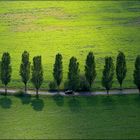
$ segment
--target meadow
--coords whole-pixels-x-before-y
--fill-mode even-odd
[[[19,95],[13,96],[7,96],[0,95],[0,138],[3,139],[50,139],[68,139],[66,138],[73,139],[109,139],[140,139],[140,132],[140,96],[136,94],[133,95],[127,95],[93,96],[81,96],[77,97],[51,96],[41,96],[38,100],[33,96],[23,96]]]
[[[118,51],[122,51],[126,54],[127,66],[128,70],[127,77],[124,84],[125,87],[134,87],[133,82],[133,76],[134,62],[136,55],[140,54],[140,1],[51,1],[0,1],[0,58],[2,53],[7,51],[11,54],[13,71],[12,72],[12,80],[9,86],[12,87],[22,87],[23,85],[20,81],[19,71],[19,67],[21,60],[21,53],[25,50],[30,51],[30,60],[32,61],[33,56],[37,55],[41,55],[43,64],[44,72],[44,81],[43,88],[47,88],[49,81],[53,80],[52,73],[55,56],[57,53],[61,53],[63,55],[64,79],[67,79],[68,64],[71,56],[76,56],[80,64],[81,74],[84,72],[84,67],[86,56],[89,51],[93,51],[95,55],[96,59],[97,69],[97,76],[95,86],[97,88],[101,88],[100,79],[101,81],[102,72],[104,64],[104,56],[112,56],[114,59],[114,64]],[[118,86],[117,82],[114,83],[113,88]],[[29,84],[30,88],[33,85]]]

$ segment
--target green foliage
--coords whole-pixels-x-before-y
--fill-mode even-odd
[[[55,81],[51,81],[49,84],[49,90],[51,91],[55,91],[57,87],[57,85]]]
[[[5,87],[5,95],[7,92],[7,86],[11,79],[11,74],[12,70],[11,65],[11,61],[10,54],[7,52],[3,53],[3,54],[1,62],[1,80],[3,85],[4,83]]]
[[[62,55],[58,53],[56,56],[55,61],[53,72],[54,80],[55,80],[58,87],[58,89],[62,81],[63,77],[63,72],[62,59]]]
[[[20,67],[20,75],[22,79],[22,81],[25,85],[25,94],[27,89],[26,87],[28,80],[29,82],[30,74],[30,66],[29,57],[29,53],[26,51],[24,51],[22,55],[22,61]]]
[[[140,56],[139,54],[136,58],[135,63],[135,68],[133,76],[134,78],[134,82],[135,84],[139,90],[140,93]]]
[[[110,89],[111,89],[113,82],[114,70],[114,66],[112,57],[106,57],[105,60],[105,64],[102,77],[102,86],[106,88],[107,92],[108,94]]]
[[[79,76],[79,71],[80,73],[79,67],[79,63],[78,63],[76,58],[75,57],[71,57],[69,64],[68,80],[68,88],[75,91],[79,88],[80,81]]]
[[[80,82],[79,91],[89,91],[91,88],[84,75],[80,75]]]
[[[1,60],[0,62],[0,80],[1,78]]]
[[[68,86],[68,80],[65,80],[64,85],[64,90],[68,90],[69,86],[68,88],[69,84]]]
[[[116,66],[116,71],[117,79],[120,85],[121,90],[122,89],[122,85],[124,78],[125,80],[127,70],[126,63],[126,61],[125,56],[123,52],[119,52],[119,53],[117,57]]]
[[[96,68],[95,63],[95,59],[93,53],[94,52],[89,52],[89,54],[87,56],[85,67],[85,75],[86,79],[89,84],[90,87],[90,89],[96,77],[96,73],[95,66]]]
[[[38,98],[38,91],[43,82],[43,72],[41,60],[41,56],[35,56],[33,59],[32,73],[32,77],[31,80],[36,89],[36,94]]]

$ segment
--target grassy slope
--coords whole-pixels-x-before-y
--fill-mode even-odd
[[[140,138],[140,132],[139,134],[140,128],[140,99],[139,95],[119,95],[115,95],[107,98],[107,96],[83,97],[75,97],[75,100],[71,97],[42,97],[38,100],[35,99],[35,97],[29,98],[31,97],[20,97],[8,96],[7,98],[2,96],[0,98],[0,138],[58,138],[56,139],[63,138],[120,138],[131,139]]]
[[[13,80],[9,86],[21,86],[19,74],[19,69],[20,59],[21,53],[25,50],[30,51],[31,58],[36,55],[42,55],[44,69],[45,81],[52,80],[52,67],[54,62],[54,58],[56,53],[61,52],[64,58],[64,78],[68,77],[67,76],[68,63],[71,56],[76,56],[80,63],[81,74],[84,68],[84,62],[87,54],[90,50],[94,52],[96,57],[98,76],[96,80],[100,82],[103,67],[104,59],[105,55],[110,55],[115,58],[119,50],[124,51],[127,57],[128,67],[128,75],[126,81],[125,86],[133,86],[132,81],[132,76],[134,64],[133,63],[136,56],[139,52],[140,36],[139,32],[140,28],[139,24],[140,16],[140,2],[136,1],[117,1],[119,2],[111,1],[104,1],[106,2],[98,1],[80,1],[54,2],[33,1],[27,2],[18,1],[10,2],[6,1],[6,2],[1,1],[0,4],[0,56],[4,51],[9,51],[12,57],[13,75]],[[96,83],[96,87],[100,86],[100,83]],[[45,82],[43,86],[44,87],[48,86]],[[118,84],[113,84],[116,86]]]

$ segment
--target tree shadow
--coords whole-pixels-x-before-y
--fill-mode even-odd
[[[30,104],[31,102],[31,95],[29,94],[27,94],[23,92],[21,93],[16,95],[16,97],[20,99],[23,105],[24,104]]]
[[[64,102],[64,97],[61,95],[54,95],[53,98],[57,105],[59,106],[63,106]]]
[[[115,101],[112,97],[108,96],[107,96],[103,98],[102,101],[102,102],[105,106],[111,108],[109,109],[114,108],[115,108]]]
[[[89,106],[93,106],[97,104],[98,102],[98,96],[88,96],[86,97],[85,97],[87,101],[87,105]]]
[[[31,101],[31,106],[32,106],[34,110],[38,111],[42,111],[44,107],[44,103],[42,99],[38,98],[36,98]]]
[[[12,103],[11,99],[6,96],[5,96],[1,98],[0,99],[0,103],[1,107],[7,109],[11,108]]]
[[[70,108],[72,112],[79,112],[81,110],[81,106],[79,100],[78,100],[74,97],[71,99],[70,100],[68,103]]]
[[[117,102],[119,102],[119,104],[123,104],[122,105],[130,102],[129,101],[128,95],[124,94],[119,94],[115,96],[117,97]]]
[[[137,105],[140,106],[140,95],[137,95],[135,99],[134,99]]]

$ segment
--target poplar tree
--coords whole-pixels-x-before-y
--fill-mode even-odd
[[[72,90],[76,91],[79,87],[80,82],[79,77],[80,79],[79,74],[80,70],[79,69],[79,63],[78,63],[76,58],[75,57],[71,57],[69,64],[68,80],[68,86],[70,90]]]
[[[41,56],[35,56],[33,59],[32,73],[32,77],[31,80],[33,84],[36,89],[36,96],[38,99],[38,91],[41,86],[43,82],[43,72],[41,60]]]
[[[135,68],[133,76],[134,78],[134,83],[137,87],[139,91],[140,94],[140,56],[139,54],[136,58],[135,63]]]
[[[29,57],[29,53],[26,51],[24,51],[22,55],[22,59],[20,67],[20,74],[23,84],[24,82],[25,90],[25,94],[27,91],[27,82],[29,81],[30,77],[30,66]]]
[[[126,65],[126,61],[125,56],[123,52],[119,52],[118,57],[117,55],[116,68],[116,73],[117,79],[120,85],[120,89],[122,90],[122,85],[124,80],[126,76],[127,69]]]
[[[106,88],[107,92],[107,94],[109,94],[109,90],[111,89],[113,82],[114,70],[114,66],[112,57],[106,57],[105,60],[105,64],[103,72],[102,81],[102,86]]]
[[[62,55],[58,53],[56,56],[55,61],[54,67],[53,70],[53,76],[59,90],[59,87],[62,81],[63,77],[63,72],[62,59]]]
[[[12,74],[11,61],[10,54],[7,52],[3,53],[3,54],[1,62],[1,68],[0,66],[1,70],[1,78],[2,84],[6,85],[5,86],[5,95],[7,95],[7,86],[8,84],[11,80],[11,72]]]
[[[96,77],[96,71],[95,66],[96,68],[95,64],[95,60],[93,52],[89,52],[89,54],[87,55],[85,67],[85,76],[88,83],[90,87],[91,90],[91,88],[93,83]]]

